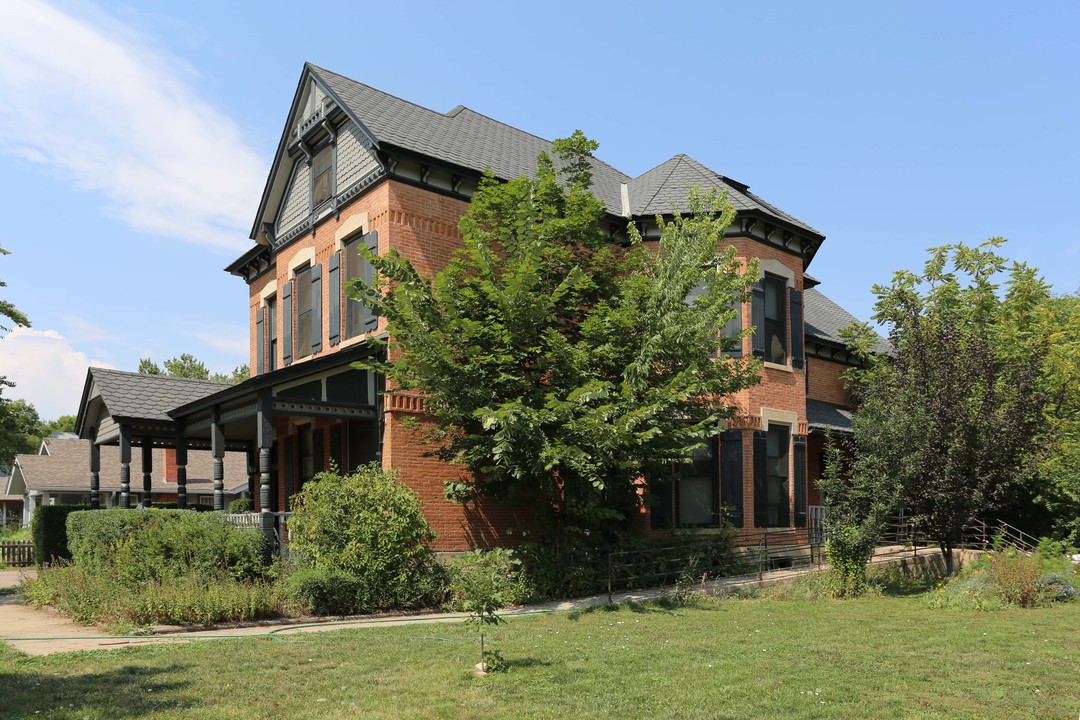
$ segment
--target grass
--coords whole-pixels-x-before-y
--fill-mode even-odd
[[[1042,609],[988,612],[929,609],[922,595],[867,597],[852,601],[729,599],[684,608],[646,605],[517,618],[496,630],[495,644],[509,663],[508,671],[480,678],[470,672],[478,651],[475,634],[463,625],[420,625],[64,654],[35,659],[0,646],[0,717],[73,718],[735,718],[758,717],[811,718],[935,717],[956,718],[1077,717],[1080,713],[1080,690],[1074,669],[1080,664],[1080,602]]]

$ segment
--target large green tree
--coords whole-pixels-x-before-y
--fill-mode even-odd
[[[1048,399],[1045,416],[1051,433],[1049,449],[1037,472],[1031,475],[1019,486],[1013,498],[1018,518],[1028,521],[1036,531],[1049,533],[1080,546],[1080,294],[1049,296],[1019,323],[1011,317],[1001,324],[1002,341],[1024,353],[1034,342],[1045,349],[1042,383]],[[1034,328],[1023,333],[1020,327]]]
[[[17,454],[36,453],[44,433],[44,426],[35,407],[21,398],[0,402],[0,467],[7,469],[12,465]]]
[[[149,358],[141,359],[138,368],[138,373],[176,377],[209,380],[220,382],[238,383],[248,379],[250,375],[250,369],[247,364],[241,365],[233,369],[232,373],[211,373],[205,364],[190,353],[184,353],[179,356],[163,361],[164,369]]]
[[[961,541],[966,526],[1001,507],[1013,487],[1037,469],[1050,434],[1044,413],[1048,398],[1042,379],[1048,348],[1032,319],[1049,292],[1034,270],[1020,263],[1010,263],[995,251],[1004,241],[997,237],[980,246],[949,245],[932,249],[922,273],[899,271],[888,286],[875,286],[875,320],[888,328],[892,354],[871,353],[871,335],[865,327],[848,335],[868,365],[847,374],[858,409],[854,423],[854,455],[850,487],[858,488],[892,479],[900,499],[921,531],[939,541],[951,572],[953,548]]]
[[[9,301],[0,299],[0,319],[6,319],[6,322],[0,322],[0,336],[17,326],[29,327],[31,323],[25,314],[20,311]],[[5,387],[14,387],[14,383],[6,379],[6,376],[0,375],[0,395]],[[11,253],[0,246],[0,257]],[[0,288],[6,287],[6,282],[0,280]],[[4,462],[1,455],[0,462]]]
[[[691,213],[662,223],[659,244],[644,243],[631,223],[627,247],[611,242],[600,231],[603,206],[591,191],[590,155],[597,145],[579,133],[554,143],[556,159],[540,155],[537,175],[504,182],[485,176],[460,226],[464,245],[446,269],[432,278],[421,276],[409,261],[394,251],[380,257],[361,249],[378,274],[374,285],[353,280],[348,291],[387,319],[390,363],[365,365],[388,375],[390,391],[422,392],[438,424],[429,432],[435,455],[468,467],[468,482],[448,485],[448,495],[464,501],[482,497],[502,499],[535,510],[538,528],[547,539],[589,536],[592,541],[619,532],[640,501],[639,480],[662,476],[718,430],[720,419],[732,416],[735,408],[719,400],[758,381],[756,360],[724,356],[737,340],[717,333],[748,295],[740,263],[723,235],[735,212],[720,195],[690,192]]]

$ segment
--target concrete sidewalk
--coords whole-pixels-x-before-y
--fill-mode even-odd
[[[467,615],[460,613],[425,613],[413,615],[393,615],[367,616],[341,619],[325,618],[286,619],[233,626],[220,625],[212,628],[195,630],[165,626],[154,628],[154,635],[118,636],[104,634],[100,629],[76,624],[51,608],[34,608],[20,604],[18,595],[0,595],[0,638],[22,652],[34,655],[46,655],[58,652],[111,649],[141,645],[273,635],[284,635],[354,628],[370,628],[402,625],[461,622]],[[765,572],[760,580],[756,574],[719,579],[705,583],[694,589],[710,593],[728,592],[788,582],[816,570],[816,566]],[[543,613],[578,611],[609,604],[605,593],[584,598],[536,604],[499,613],[507,619]],[[918,558],[912,558],[911,551],[898,555],[891,549],[875,558],[884,563],[908,564],[915,562],[921,567],[940,561],[940,551],[920,550]],[[658,599],[673,589],[669,587],[614,593],[611,598],[614,603],[642,602]],[[0,571],[0,587],[12,587],[19,583],[19,571]]]

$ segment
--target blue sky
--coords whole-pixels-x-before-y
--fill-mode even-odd
[[[47,418],[75,412],[88,364],[134,370],[142,356],[160,361],[188,351],[222,372],[247,361],[246,285],[221,270],[250,246],[247,235],[304,60],[443,112],[460,104],[546,138],[562,137],[579,128],[602,144],[597,155],[633,176],[684,152],[820,229],[828,238],[810,268],[824,292],[863,320],[872,315],[872,284],[887,281],[896,269],[919,269],[929,246],[1007,236],[1006,254],[1037,266],[1057,291],[1072,292],[1080,285],[1080,233],[1074,219],[1080,163],[1080,5],[1070,2],[741,3],[399,2],[395,3],[139,2],[22,0],[0,4],[0,241],[13,254],[0,259],[1,293],[29,315],[34,326],[0,338],[0,372],[19,384],[4,397],[25,397]]]

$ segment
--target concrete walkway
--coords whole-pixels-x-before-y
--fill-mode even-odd
[[[282,635],[354,628],[382,627],[399,625],[460,622],[467,616],[461,613],[426,613],[414,615],[384,615],[338,619],[324,618],[290,619],[195,630],[166,626],[156,627],[153,634],[136,636],[116,636],[104,634],[100,629],[77,624],[51,608],[35,608],[20,604],[17,594],[0,595],[0,638],[18,650],[33,655],[46,655],[58,652],[110,649],[157,643],[171,643],[268,635]],[[712,593],[729,592],[787,582],[819,569],[815,566],[766,572],[760,580],[756,574],[718,579],[694,589]],[[543,613],[583,610],[608,604],[607,593],[584,598],[536,604],[500,613],[505,619]],[[671,587],[614,593],[611,600],[616,603],[641,602],[658,599],[671,591]],[[898,554],[895,549],[882,549],[875,562],[910,564],[914,560],[910,551]],[[18,586],[20,571],[0,571],[0,588]],[[920,566],[940,561],[940,551],[920,550],[917,560]]]

